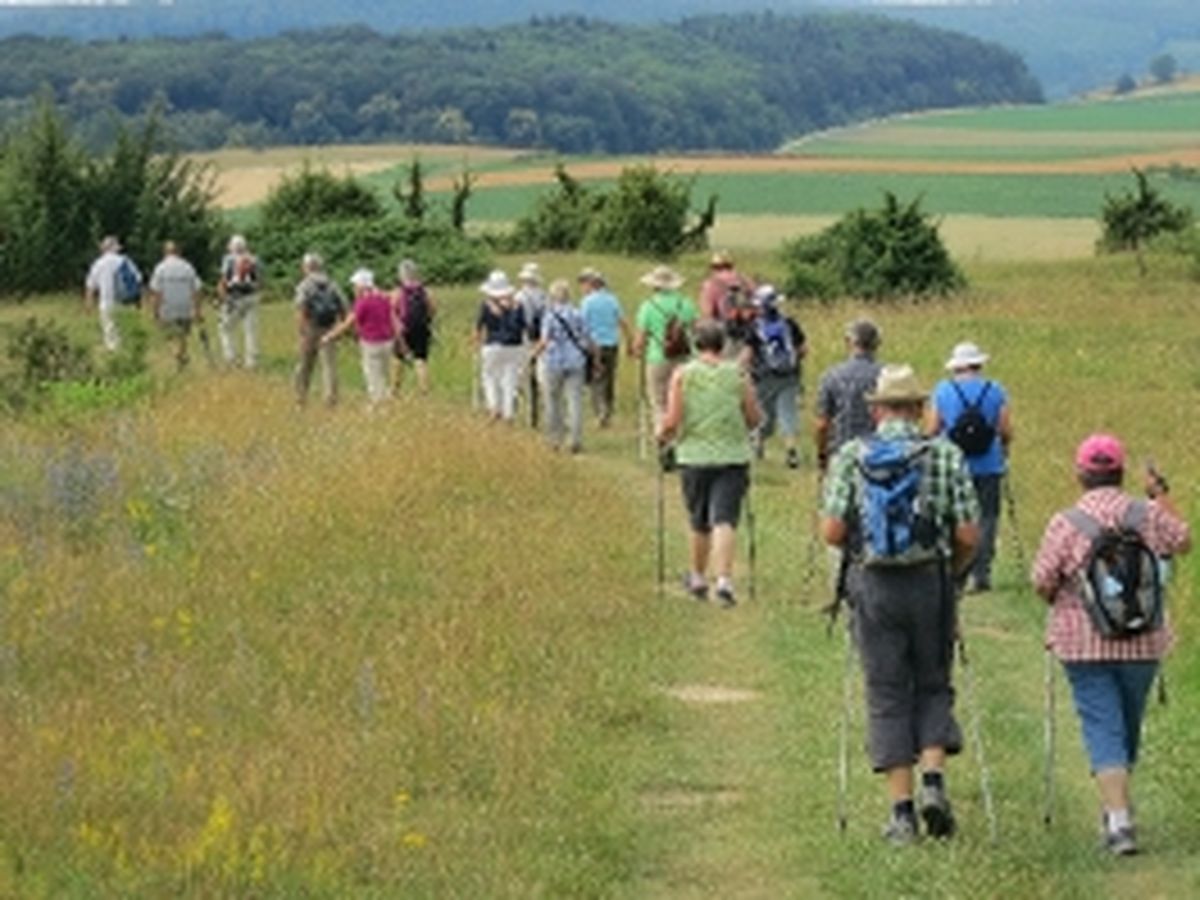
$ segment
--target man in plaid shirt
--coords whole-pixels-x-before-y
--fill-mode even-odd
[[[1050,605],[1045,645],[1062,663],[1068,679],[1104,810],[1105,846],[1116,855],[1130,855],[1138,850],[1130,812],[1130,771],[1136,760],[1145,702],[1161,660],[1174,638],[1168,624],[1130,637],[1106,638],[1097,631],[1084,606],[1079,590],[1092,543],[1070,520],[1065,510],[1057,512],[1048,523],[1032,570],[1033,584]],[[1118,527],[1135,499],[1122,491],[1126,452],[1117,437],[1098,433],[1085,439],[1076,452],[1076,471],[1083,494],[1076,506],[1103,527]],[[1165,481],[1154,472],[1148,472],[1145,489],[1149,499],[1138,531],[1147,546],[1160,557],[1182,554],[1190,548],[1190,529],[1169,497]]]
[[[821,528],[824,541],[851,554],[846,588],[852,602],[855,635],[863,664],[867,697],[869,754],[874,770],[885,774],[893,812],[883,835],[895,844],[908,844],[917,838],[913,765],[918,759],[923,770],[919,806],[929,835],[948,838],[956,829],[943,778],[946,756],[961,750],[961,733],[954,718],[951,680],[952,644],[956,628],[952,576],[969,566],[978,541],[979,507],[961,449],[944,438],[924,439],[920,427],[926,393],[921,389],[911,367],[904,365],[883,366],[874,390],[866,398],[877,426],[873,438],[850,440],[833,458],[828,475]],[[859,520],[865,481],[859,467],[869,441],[896,442],[914,449],[923,446],[921,489],[927,493],[939,553],[908,564],[868,565],[858,560],[863,537]]]

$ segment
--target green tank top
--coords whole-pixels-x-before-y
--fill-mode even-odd
[[[695,359],[683,368],[683,420],[676,451],[678,462],[683,465],[702,466],[748,464],[751,459],[751,450],[742,408],[744,390],[743,377],[736,362],[723,362],[715,364]]]

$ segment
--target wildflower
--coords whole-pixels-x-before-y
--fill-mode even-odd
[[[402,845],[411,849],[420,849],[425,847],[428,842],[427,836],[419,832],[412,831],[404,834],[401,840]]]

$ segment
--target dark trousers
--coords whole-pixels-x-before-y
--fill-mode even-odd
[[[868,753],[876,772],[913,764],[923,749],[941,747],[951,754],[961,750],[961,733],[953,715],[954,691],[950,681],[953,657],[954,603],[941,563],[912,566],[854,567],[850,585],[855,602],[854,625],[865,677],[868,724]]]
[[[602,426],[610,422],[614,410],[616,375],[619,356],[619,346],[599,347],[600,370],[593,375],[590,388],[593,411]]]
[[[977,585],[983,586],[991,584],[991,570],[995,552],[995,547],[1001,508],[1001,491],[1003,474],[973,476],[973,482],[981,509],[980,530],[980,544],[971,568],[971,576]]]

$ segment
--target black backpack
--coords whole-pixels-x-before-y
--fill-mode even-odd
[[[981,456],[989,451],[996,437],[996,426],[988,420],[981,410],[984,400],[992,386],[992,382],[986,381],[975,403],[969,403],[960,385],[955,381],[950,381],[951,385],[957,394],[963,406],[962,411],[948,432],[949,438],[962,449],[963,453],[969,457]]]
[[[1147,515],[1147,505],[1140,501],[1133,501],[1116,527],[1106,527],[1078,507],[1068,510],[1065,514],[1068,521],[1090,541],[1090,547],[1079,577],[1083,605],[1096,629],[1103,637],[1118,639],[1131,637],[1159,628],[1163,621],[1163,589],[1159,558],[1146,544],[1139,531]]]
[[[313,284],[305,300],[305,308],[310,322],[318,328],[323,330],[332,327],[340,318],[344,310],[344,306],[342,301],[333,285],[327,281],[318,281]]]
[[[423,332],[428,329],[430,321],[430,314],[428,298],[424,285],[420,284],[409,286],[403,286],[405,301],[405,307],[404,326],[406,331],[413,333]]]

